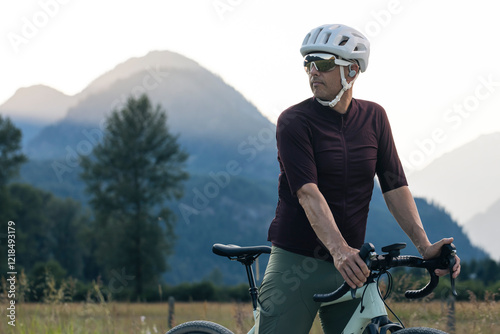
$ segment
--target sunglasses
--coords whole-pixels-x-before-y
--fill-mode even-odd
[[[336,56],[332,54],[322,53],[313,53],[305,56],[304,59],[304,67],[308,75],[311,71],[311,67],[314,66],[315,69],[320,72],[327,72],[333,70],[336,65],[348,66],[352,63],[345,60],[340,59]]]

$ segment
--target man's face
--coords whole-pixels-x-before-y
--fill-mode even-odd
[[[315,97],[325,101],[329,101],[333,100],[342,88],[340,74],[340,66],[336,66],[333,70],[326,72],[320,72],[312,65],[308,75],[311,89]]]

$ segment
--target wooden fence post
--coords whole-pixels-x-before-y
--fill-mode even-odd
[[[456,330],[456,326],[455,307],[455,297],[452,295],[450,295],[447,302],[448,306],[448,307],[447,325],[449,334],[455,334]]]
[[[170,296],[168,299],[168,305],[169,309],[168,316],[168,324],[169,328],[173,328],[175,325],[174,321],[175,311],[175,300],[173,296]]]

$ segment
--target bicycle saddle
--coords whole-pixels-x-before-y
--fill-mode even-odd
[[[256,246],[242,247],[235,245],[226,245],[217,243],[213,245],[212,250],[215,254],[231,258],[235,257],[238,258],[255,257],[263,253],[267,254],[271,254],[271,247],[267,246]]]

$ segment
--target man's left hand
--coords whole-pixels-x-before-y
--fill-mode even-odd
[[[454,238],[444,238],[425,249],[423,253],[423,259],[431,259],[439,256],[441,252],[441,249],[444,245],[453,243]],[[457,278],[460,273],[461,267],[460,262],[460,258],[455,254],[456,262],[453,268],[452,278]],[[436,269],[435,272],[437,276],[444,276],[449,273],[449,269]]]

